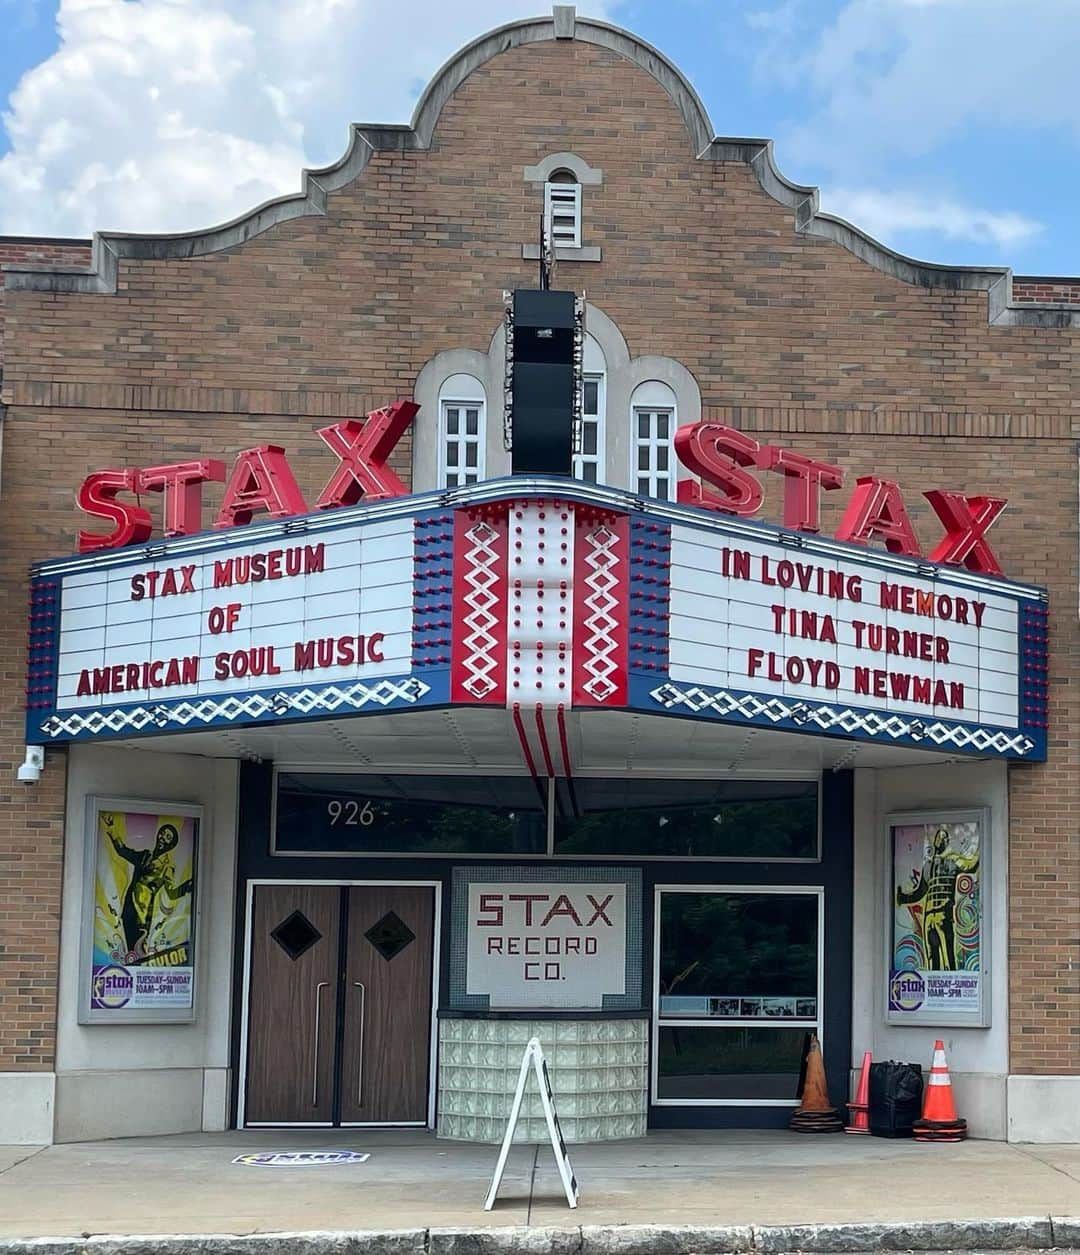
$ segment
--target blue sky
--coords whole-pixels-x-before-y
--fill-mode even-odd
[[[669,56],[695,83],[719,135],[771,137],[784,175],[822,188],[822,208],[841,214],[901,252],[940,262],[1011,265],[1019,274],[1080,274],[1075,205],[1080,189],[1080,99],[1074,69],[1080,62],[1080,0],[595,0],[578,8],[634,30]],[[299,185],[299,168],[331,161],[343,152],[348,121],[406,121],[419,90],[442,61],[465,41],[498,23],[545,9],[532,0],[222,0],[0,0],[0,233],[83,235],[98,229],[171,230],[201,228]]]

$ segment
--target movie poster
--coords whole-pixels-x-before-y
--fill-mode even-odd
[[[125,1013],[167,1013],[163,1018],[189,1019],[194,1010],[194,932],[198,817],[192,814],[111,809],[104,803],[90,808],[94,832],[93,894],[89,1005],[93,1020],[138,1018]]]
[[[921,816],[893,816],[888,824],[892,859],[888,1018],[895,1023],[984,1023],[985,941],[983,887],[987,882],[987,825],[984,811]]]

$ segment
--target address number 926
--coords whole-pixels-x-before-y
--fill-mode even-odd
[[[369,827],[375,822],[375,812],[370,801],[331,799],[327,804],[327,813],[331,826],[339,825]]]

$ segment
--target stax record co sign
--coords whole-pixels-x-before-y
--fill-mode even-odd
[[[679,484],[679,502],[643,501],[637,494],[561,478],[518,477],[411,496],[386,462],[419,407],[401,400],[360,420],[345,420],[318,431],[331,455],[325,483],[312,505],[303,497],[284,450],[271,444],[240,452],[230,470],[214,459],[93,473],[79,489],[80,506],[97,524],[79,533],[80,556],[40,563],[32,583],[26,738],[34,745],[432,707],[500,704],[531,768],[548,775],[569,771],[566,713],[598,706],[980,755],[1038,760],[1046,749],[1048,611],[1044,590],[1004,579],[987,533],[1006,502],[939,488],[925,493],[943,526],[932,551],[923,555],[898,485],[875,475],[856,479],[834,539],[818,535],[820,494],[842,488],[841,469],[706,421],[676,433],[678,457],[699,478]],[[784,476],[784,527],[755,520],[766,473]],[[165,539],[155,539],[141,496],[162,492]],[[207,481],[224,483],[221,506],[204,531],[202,492]]]
[[[758,471],[775,471],[784,477],[783,527],[801,532],[819,533],[820,493],[841,488],[844,476],[841,468],[778,446],[766,445],[726,425],[702,421],[677,430],[674,449],[681,462],[702,480],[678,483],[679,502],[744,518],[757,515],[764,499]],[[81,511],[112,524],[110,532],[79,531],[77,546],[81,553],[147,542],[153,529],[150,513],[139,502],[122,498],[160,491],[164,497],[164,533],[168,538],[202,531],[202,485],[227,480],[225,463],[209,458],[150,467],[101,470],[86,477],[77,494]],[[400,400],[368,415],[365,423],[350,418],[317,431],[338,462],[314,504],[320,510],[408,495],[407,488],[386,462],[420,408],[413,401]],[[265,445],[241,451],[228,475],[224,498],[211,527],[221,529],[249,523],[256,514],[278,519],[304,515],[309,509],[281,446]],[[963,566],[993,576],[1003,572],[985,534],[1005,508],[1007,500],[938,488],[924,492],[945,531],[928,558],[933,562]],[[891,553],[924,556],[898,484],[878,476],[858,477],[835,538],[859,544],[880,540]]]

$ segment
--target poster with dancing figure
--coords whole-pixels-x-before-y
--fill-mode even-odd
[[[887,820],[891,866],[889,905],[887,1020],[892,1023],[985,1026],[989,1021],[987,968],[988,946],[985,904],[989,851],[989,812],[982,809],[893,815]]]
[[[179,1022],[194,1018],[194,944],[196,901],[196,873],[201,811],[195,807],[172,803],[113,802],[108,799],[92,799],[88,815],[88,873],[86,987],[82,1002],[83,1022]]]

